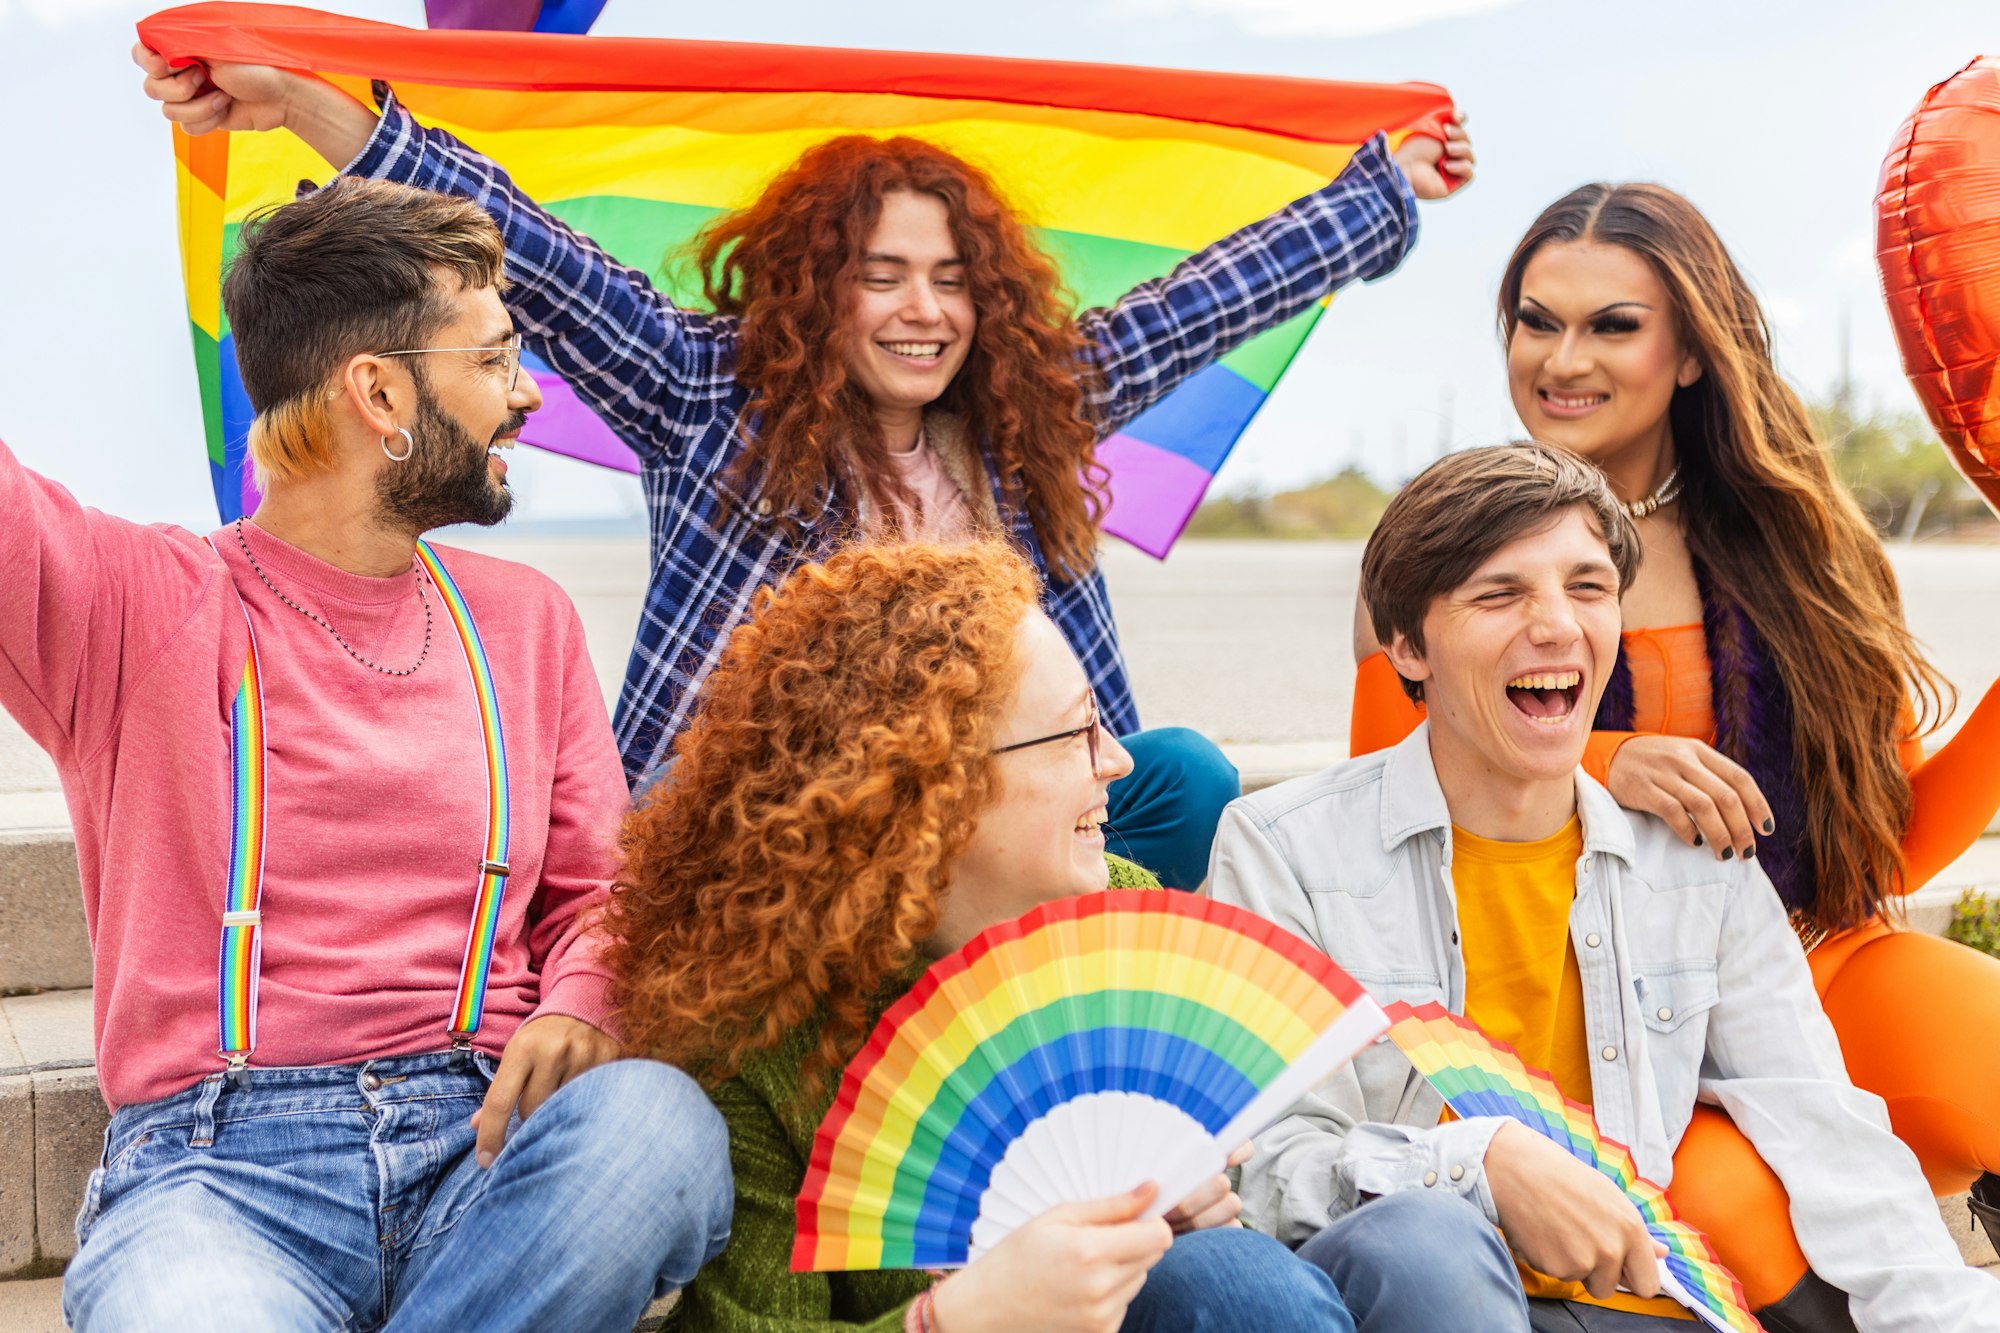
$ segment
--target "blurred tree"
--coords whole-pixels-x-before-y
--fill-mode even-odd
[[[1816,426],[1831,452],[1835,469],[1885,539],[1908,541],[1920,538],[1975,535],[1981,529],[1995,533],[1995,519],[1957,471],[1926,419],[1915,411],[1857,413],[1838,393],[1832,399],[1808,405]]]
[[[1299,489],[1268,496],[1253,494],[1217,497],[1202,504],[1186,529],[1190,537],[1365,538],[1373,529],[1391,497],[1356,467],[1350,466],[1332,476]]]

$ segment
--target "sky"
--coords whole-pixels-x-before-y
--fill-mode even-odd
[[[1881,160],[1896,129],[1927,88],[2000,41],[1991,0],[1682,1],[1672,5],[1576,0],[1011,0],[1006,5],[748,0],[723,5],[609,0],[597,33],[976,53],[1380,81],[1415,79],[1445,84],[1469,116],[1480,178],[1457,197],[1425,206],[1418,245],[1394,276],[1341,294],[1217,479],[1227,492],[1285,489],[1357,464],[1385,484],[1402,480],[1442,451],[1517,436],[1493,327],[1497,277],[1518,236],[1545,204],[1586,180],[1655,180],[1687,194],[1712,220],[1767,307],[1781,369],[1807,394],[1825,393],[1848,365],[1862,405],[1913,409],[1880,296],[1873,255],[1874,196]],[[127,58],[135,20],[157,6],[120,0],[0,0],[0,49],[11,56],[1,85],[0,196],[0,441],[86,502],[135,519],[209,528],[214,518],[175,241],[174,178],[169,134]],[[643,512],[635,480],[525,449],[511,467],[521,521],[631,517]],[[356,0],[325,7],[364,17],[421,24],[421,0]]]

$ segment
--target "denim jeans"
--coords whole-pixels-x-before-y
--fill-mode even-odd
[[[1232,1227],[1207,1229],[1176,1237],[1165,1256],[1151,1270],[1123,1320],[1122,1333],[1235,1333],[1240,1330],[1262,1333],[1354,1333],[1356,1325],[1330,1278],[1274,1240],[1255,1231]]]
[[[1184,728],[1157,728],[1118,738],[1133,758],[1134,772],[1109,787],[1107,849],[1155,873],[1167,888],[1197,890],[1207,876],[1211,850],[1223,808],[1241,794],[1239,773],[1215,744],[1197,732]]]
[[[1474,1206],[1456,1195],[1410,1191],[1374,1199],[1322,1230],[1300,1248],[1297,1255],[1330,1275],[1352,1314],[1357,1333],[1530,1333],[1527,1301],[1512,1257],[1498,1232]]]
[[[469,1117],[483,1099],[495,1065],[487,1056],[445,1053],[334,1067],[252,1070],[242,1088],[217,1074],[183,1094],[118,1110],[107,1131],[103,1165],[91,1176],[77,1226],[80,1248],[64,1282],[64,1314],[79,1333],[225,1328],[293,1330],[629,1330],[650,1299],[685,1283],[726,1241],[733,1200],[726,1131],[719,1115],[691,1079],[663,1063],[626,1059],[587,1071],[510,1128],[510,1138],[490,1168],[477,1166]]]

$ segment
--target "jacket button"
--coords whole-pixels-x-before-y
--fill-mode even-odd
[[[1451,1180],[1455,1182],[1462,1180],[1465,1174],[1465,1169],[1462,1164],[1455,1164],[1450,1168],[1449,1175]]]
[[[1438,1173],[1434,1170],[1426,1173],[1422,1180],[1425,1187],[1434,1187],[1438,1179]]]
[[[1617,1047],[1607,1045],[1601,1052],[1603,1059],[1607,1061],[1614,1061],[1617,1057]]]
[[[1669,1007],[1662,1007],[1657,1012],[1657,1016],[1660,1021],[1668,1021],[1672,1019],[1674,1011]]]
[[[759,500],[756,506],[756,512],[759,517],[769,517],[772,511],[772,502],[767,498]]]
[[[1595,933],[1591,933],[1586,936],[1585,941],[1587,947],[1595,949],[1601,946],[1601,938],[1599,934]]]

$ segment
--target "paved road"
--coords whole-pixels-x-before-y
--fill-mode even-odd
[[[1189,541],[1160,563],[1116,542],[1108,544],[1105,561],[1142,711],[1149,725],[1192,725],[1229,747],[1248,771],[1312,767],[1344,752],[1352,678],[1350,628],[1360,543]],[[1919,546],[1892,552],[1906,595],[1910,623],[1930,647],[1940,668],[1969,696],[1961,715],[2000,670],[2000,547]],[[562,584],[579,607],[606,698],[615,698],[643,592],[646,545],[641,538],[481,537],[461,543],[540,568]],[[53,767],[6,719],[0,717],[0,794],[53,789]]]

